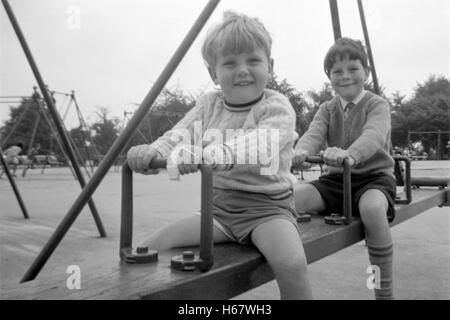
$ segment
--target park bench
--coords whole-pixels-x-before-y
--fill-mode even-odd
[[[35,155],[34,157],[33,166],[60,166],[63,164],[59,161],[58,161],[57,157],[53,155]],[[25,160],[20,163],[27,166],[31,165],[31,160],[26,156],[22,156],[26,161]]]
[[[41,174],[43,174],[46,167],[50,167],[61,166],[64,164],[62,162],[58,161],[57,157],[53,155],[35,155],[34,157],[34,161],[31,161],[31,160],[27,158],[27,162],[23,164],[22,178],[23,176],[24,178],[26,174],[29,168],[33,169],[41,166]]]
[[[38,279],[2,289],[2,299],[228,299],[273,280],[273,273],[261,253],[253,247],[229,243],[216,245],[212,249],[205,239],[199,247],[173,249],[158,253],[157,261],[148,263],[127,263],[135,258],[150,259],[152,251],[137,253],[140,248],[134,249],[132,245],[132,194],[129,186],[133,184],[131,172],[125,163],[123,168],[122,213],[120,256],[113,265],[102,266],[82,271],[82,287],[77,290],[69,290],[66,285],[67,276]],[[329,255],[365,239],[364,228],[359,218],[353,217],[351,223],[339,225],[324,224],[323,216],[313,215],[310,221],[299,224],[301,234],[308,263],[312,263]],[[423,179],[411,179],[406,176],[406,184],[426,187],[406,188],[396,205],[396,217],[391,226],[398,224],[436,206],[449,206],[450,193],[446,179],[431,180]],[[182,271],[171,268],[172,260],[179,261],[181,254],[191,250],[200,261],[200,270]],[[210,186],[202,173],[202,193]],[[211,220],[204,219],[202,214],[202,234]],[[202,196],[202,207],[210,205],[204,202]]]

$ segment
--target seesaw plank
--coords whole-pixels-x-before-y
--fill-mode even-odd
[[[172,256],[180,254],[183,250],[181,249],[160,253],[159,263],[148,265],[126,265],[117,261],[107,266],[100,266],[94,270],[83,270],[82,288],[78,290],[69,290],[66,286],[66,277],[59,277],[38,279],[12,287],[4,288],[0,294],[1,299],[227,299],[259,286],[273,279],[273,274],[262,256],[256,249],[232,244],[221,244],[214,247],[214,266],[208,273],[175,271],[170,268],[170,260]],[[363,227],[359,219],[355,219],[352,224],[345,226],[332,226],[324,224],[322,217],[317,216],[307,223],[300,225],[307,259],[311,263],[364,239]],[[398,205],[396,218],[392,225],[400,223],[430,208],[444,204],[449,196],[450,190],[421,189],[413,191],[413,201],[408,205]]]

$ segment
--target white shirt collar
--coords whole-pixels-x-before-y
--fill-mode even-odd
[[[364,89],[363,89],[358,96],[355,97],[352,101],[355,105],[361,101],[367,91]],[[344,99],[340,96],[339,97],[341,104],[341,105],[344,109],[345,107],[345,106],[350,102]]]

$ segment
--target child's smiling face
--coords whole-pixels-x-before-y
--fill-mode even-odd
[[[359,95],[363,89],[364,84],[367,80],[369,75],[369,69],[364,68],[360,60],[352,60],[345,56],[341,61],[335,61],[330,71],[330,77],[331,85],[338,95],[347,101],[351,101]]]
[[[272,73],[272,63],[267,56],[266,51],[258,47],[253,50],[240,53],[234,53],[218,54],[214,70],[209,70],[214,83],[219,84],[224,94],[226,101],[233,104],[244,104],[252,101],[261,96]]]

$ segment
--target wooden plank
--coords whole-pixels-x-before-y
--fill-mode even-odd
[[[82,270],[81,290],[69,290],[66,286],[67,277],[40,278],[20,285],[3,288],[0,293],[0,299],[206,299],[227,299],[261,285],[273,279],[273,275],[263,256],[255,248],[231,244],[215,245],[214,252],[214,266],[209,272],[203,273],[197,271],[191,272],[174,271],[170,267],[170,261],[172,256],[180,254],[184,249],[172,250],[160,253],[158,263],[147,265],[129,265],[119,262],[117,257],[112,257],[109,266],[100,266],[94,270]],[[359,219],[346,226],[333,226],[324,224],[321,216],[315,216],[310,222],[300,225],[301,232],[308,263],[311,263],[364,239],[363,227]],[[413,202],[408,205],[396,205],[397,214],[392,226],[402,222],[432,207],[444,204],[448,199],[450,191],[446,189],[441,190],[433,189],[413,190]],[[198,248],[190,248],[196,252]]]

